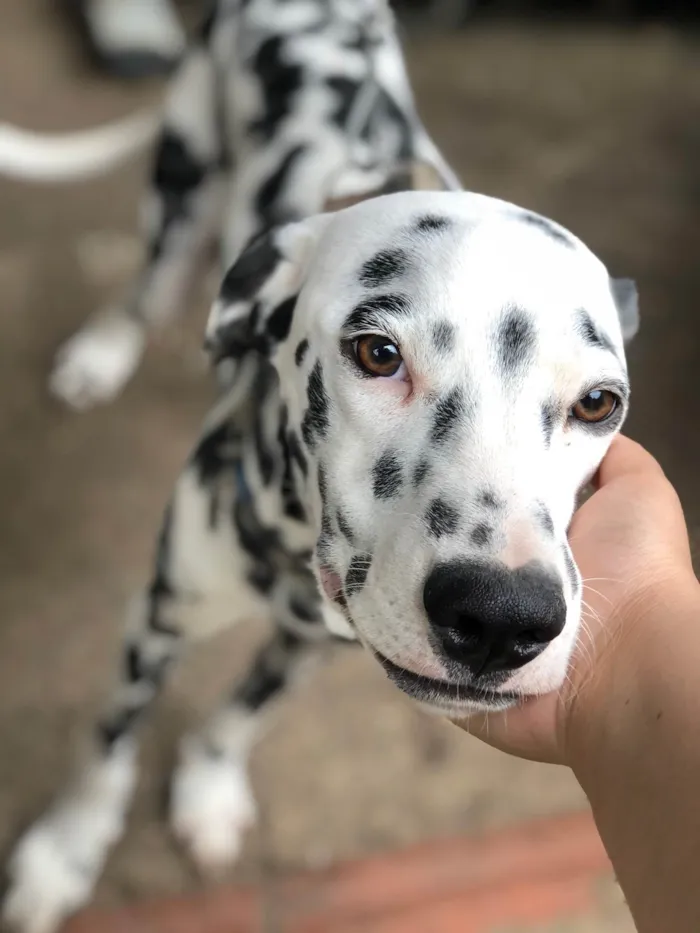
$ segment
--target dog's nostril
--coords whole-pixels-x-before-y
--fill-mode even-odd
[[[444,643],[448,643],[456,649],[464,652],[477,651],[484,640],[484,628],[477,620],[461,617],[455,617],[451,625],[437,627]]]
[[[548,630],[541,628],[532,628],[526,630],[515,636],[515,644],[522,647],[529,647],[533,644],[542,645],[547,644],[551,639],[551,635]]]

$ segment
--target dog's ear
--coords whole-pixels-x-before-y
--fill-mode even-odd
[[[638,292],[635,282],[628,278],[614,278],[610,277],[610,287],[618,312],[624,343],[628,342],[635,336],[639,329],[639,309]]]
[[[267,355],[287,336],[290,330],[297,296],[303,283],[317,240],[331,217],[319,215],[303,221],[273,228],[251,240],[226,273],[207,323],[205,346],[216,364],[224,359],[239,359],[249,352],[254,351]]]

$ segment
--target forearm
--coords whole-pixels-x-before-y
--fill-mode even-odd
[[[615,669],[606,672],[608,683],[605,690],[592,689],[597,698],[605,695],[606,706],[580,709],[579,737],[573,767],[589,799],[601,835],[640,933],[698,933],[700,926],[700,586],[694,583],[645,614],[625,645],[618,644],[613,652]]]

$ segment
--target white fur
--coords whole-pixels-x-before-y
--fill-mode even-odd
[[[199,736],[185,738],[181,746],[180,761],[174,775],[171,790],[171,825],[175,835],[204,875],[221,875],[239,856],[245,833],[256,821],[256,808],[247,773],[247,751],[239,750],[237,754],[217,749],[218,754],[213,755]]]
[[[9,863],[10,888],[3,907],[3,920],[12,928],[27,933],[52,933],[66,917],[87,903],[110,848],[122,834],[126,810],[133,792],[136,770],[136,748],[129,740],[122,740],[107,759],[95,759],[65,796],[20,840]]]
[[[81,410],[93,404],[107,402],[118,394],[137,368],[145,345],[145,340],[142,328],[125,315],[115,315],[101,317],[90,326],[80,330],[63,345],[58,352],[49,383],[51,392],[74,409]]]
[[[130,56],[139,53],[158,54],[167,59],[177,59],[184,47],[185,38],[175,10],[168,0],[87,0],[84,6],[91,33],[96,39],[103,54]]]
[[[28,181],[49,183],[81,180],[104,173],[146,147],[154,138],[160,122],[157,113],[148,112],[137,114],[101,127],[68,134],[45,134],[23,129],[7,123],[0,123],[0,175]]]

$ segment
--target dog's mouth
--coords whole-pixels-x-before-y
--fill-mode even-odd
[[[452,682],[428,677],[399,666],[373,648],[372,654],[380,664],[391,681],[408,696],[428,706],[450,713],[477,709],[494,711],[511,707],[521,699],[520,695],[512,692],[503,692],[487,687]]]

